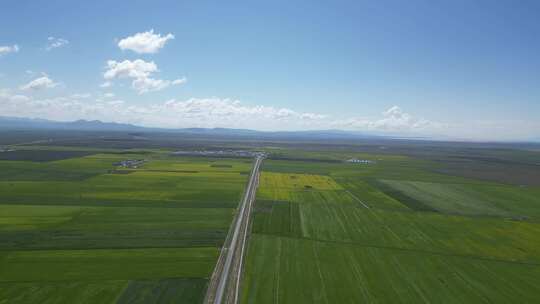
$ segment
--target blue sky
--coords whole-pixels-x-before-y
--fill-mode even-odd
[[[259,1],[225,2],[219,1],[93,1],[6,1],[0,5],[0,115],[48,118],[57,120],[98,119],[167,127],[237,127],[268,130],[325,129],[347,129],[367,132],[490,140],[523,140],[540,136],[540,1]],[[164,39],[163,44],[149,52],[140,52],[141,43],[156,43]],[[146,34],[151,41],[138,41],[137,33]],[[121,48],[120,41],[130,37],[132,41]],[[100,87],[105,82],[112,83],[109,88]],[[112,70],[110,80],[103,76]]]

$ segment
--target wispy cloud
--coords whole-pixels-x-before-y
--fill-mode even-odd
[[[100,85],[101,88],[108,88],[112,86],[112,82],[108,81],[106,81],[101,84]]]
[[[68,45],[69,43],[69,41],[67,39],[54,37],[50,36],[52,37],[48,37],[47,42],[48,43],[46,47],[45,46],[45,50],[50,51],[54,49],[63,47]]]
[[[118,43],[118,47],[123,50],[130,50],[140,54],[150,54],[157,53],[160,49],[164,47],[168,40],[174,39],[174,35],[170,33],[162,37],[161,34],[154,34],[153,28],[152,30],[135,34],[131,36],[121,39]]]
[[[172,81],[171,84],[174,85],[179,85],[183,84],[187,82],[187,78],[185,77],[183,77]]]
[[[417,131],[438,128],[445,128],[444,124],[431,121],[426,119],[414,117],[413,115],[405,112],[398,106],[393,106],[382,113],[382,118],[377,119],[361,118],[350,118],[332,121],[332,125],[335,127],[341,128],[362,130],[377,131],[402,132]]]
[[[525,140],[540,135],[540,123],[529,123],[514,121],[480,121],[457,124],[448,124],[415,117],[396,106],[392,107],[381,113],[381,117],[369,118],[350,118],[340,119],[320,113],[298,111],[291,109],[260,105],[249,105],[233,99],[221,98],[192,98],[185,100],[172,99],[162,102],[155,102],[143,105],[130,103],[111,95],[102,96],[106,98],[87,98],[86,94],[74,94],[66,97],[44,98],[36,98],[29,95],[17,94],[5,89],[0,91],[0,115],[11,116],[43,118],[65,121],[81,119],[112,121],[157,127],[179,128],[186,127],[216,127],[245,128],[263,130],[309,130],[333,128],[394,135],[419,135],[472,140]]]
[[[19,52],[20,49],[18,45],[16,43],[15,45],[9,46],[0,46],[0,56],[2,56],[11,53],[15,53]]]
[[[220,127],[247,128],[267,130],[320,129],[335,127],[352,130],[364,130],[393,131],[399,129],[418,129],[434,125],[414,118],[397,107],[393,107],[384,112],[382,118],[369,120],[349,119],[341,121],[324,114],[309,112],[301,112],[286,108],[280,108],[262,105],[247,105],[237,100],[217,97],[207,98],[192,98],[185,100],[170,99],[164,102],[141,105],[130,104],[119,99],[113,100],[115,94],[109,93],[102,95],[108,99],[97,98],[93,100],[84,94],[74,94],[70,96],[46,99],[22,98],[5,91],[0,98],[0,115],[30,116],[63,120],[86,119],[97,119],[139,124],[147,126],[166,127]]]
[[[4,95],[0,95],[0,115],[37,117],[60,120],[93,119],[141,124],[146,126],[167,127],[224,127],[270,129],[286,127],[299,128],[305,127],[324,117],[314,113],[299,112],[285,108],[280,108],[258,105],[246,105],[237,100],[216,98],[193,98],[185,100],[178,100],[172,99],[164,102],[145,105],[136,105],[127,103],[120,99],[112,100],[113,96],[107,99],[97,99],[91,100],[82,96],[72,96],[40,99],[27,96],[27,99],[15,98],[15,95],[4,92]]]
[[[89,93],[75,93],[77,94],[73,94],[69,97],[76,99],[86,99],[91,97],[92,95]]]
[[[46,75],[43,76],[35,79],[24,85],[20,86],[21,91],[22,90],[40,90],[49,88],[53,88],[59,85],[60,84],[55,82]]]

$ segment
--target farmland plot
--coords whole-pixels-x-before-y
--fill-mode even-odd
[[[0,303],[200,303],[204,295],[208,278],[212,272],[246,181],[245,171],[250,169],[250,164],[243,161],[224,159],[216,160],[201,158],[193,159],[176,157],[170,159],[161,155],[128,155],[134,158],[149,158],[148,162],[137,168],[115,168],[114,163],[126,159],[126,155],[110,154],[95,154],[83,157],[43,162],[0,161],[0,169],[5,168],[18,174],[0,174]]]
[[[540,225],[535,219],[540,207],[536,189],[525,189],[434,174],[408,164],[396,167],[391,173],[387,164],[379,164],[379,168],[366,170],[338,165],[324,165],[328,175],[316,175],[317,179],[336,186],[305,188],[291,176],[315,173],[305,162],[292,162],[287,173],[286,161],[271,161],[265,166],[273,171],[262,173],[268,177],[260,186],[254,211],[252,233],[246,265],[242,294],[242,303],[424,303],[443,302],[447,303],[534,302],[540,293]]]
[[[248,258],[249,266],[245,281],[243,303],[425,303],[530,303],[534,302],[540,290],[540,267],[523,264],[516,264],[493,261],[425,254],[415,252],[358,246],[354,244],[340,244],[261,234],[254,234]]]
[[[540,205],[540,193],[538,190],[501,185],[497,186],[475,185],[444,183],[433,183],[409,181],[382,180],[381,182],[393,190],[407,197],[406,201],[417,201],[417,204],[425,206],[433,211],[452,214],[479,215],[507,217],[517,217],[538,216],[538,208],[533,208]]]

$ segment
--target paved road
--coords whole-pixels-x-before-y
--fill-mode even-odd
[[[210,280],[207,293],[205,299],[205,303],[221,304],[224,303],[238,303],[239,297],[239,290],[241,278],[243,261],[245,253],[248,234],[249,232],[249,223],[252,204],[255,198],[258,182],[259,170],[263,157],[257,156],[241,203],[240,210],[236,217],[233,228],[228,235],[215,268],[214,272]]]

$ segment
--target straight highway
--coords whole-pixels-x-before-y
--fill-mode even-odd
[[[205,303],[211,304],[234,303],[238,303],[243,263],[244,259],[249,231],[249,223],[252,206],[255,199],[259,178],[259,171],[264,155],[256,155],[254,163],[244,195],[232,229],[230,230],[209,283],[207,293],[205,299]]]

